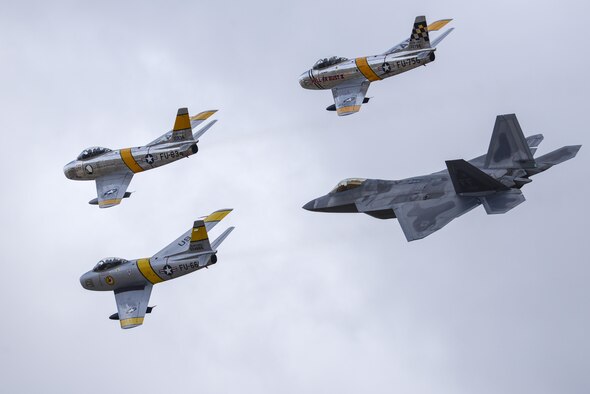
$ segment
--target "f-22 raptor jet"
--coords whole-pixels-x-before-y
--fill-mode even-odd
[[[415,20],[410,37],[379,55],[349,59],[335,56],[318,60],[312,68],[302,74],[299,79],[300,85],[306,89],[320,90],[331,89],[333,94],[335,104],[325,108],[329,111],[336,111],[339,116],[349,115],[358,112],[363,104],[370,100],[365,97],[371,82],[378,81],[413,69],[427,64],[435,60],[435,53],[436,47],[453,29],[447,30],[431,42],[429,32],[438,31],[453,19],[443,19],[427,25],[425,16],[417,16]]]
[[[565,146],[537,158],[532,157],[544,136],[540,134],[525,138],[515,114],[497,116],[491,140],[487,154],[468,161],[462,159],[446,161],[447,169],[428,175],[394,181],[387,180],[350,178],[340,182],[330,193],[309,202],[303,208],[311,211],[322,212],[361,212],[380,219],[397,218],[408,241],[421,239],[440,229],[456,218],[482,204],[488,214],[504,214],[526,200],[520,189],[532,181],[530,177],[547,170],[553,166],[575,157],[581,145]]]
[[[110,319],[120,321],[121,328],[126,329],[135,327],[143,324],[145,314],[153,311],[148,305],[153,285],[165,281],[179,277],[209,266],[217,262],[217,248],[235,227],[230,227],[210,244],[207,232],[232,211],[224,208],[215,212],[203,219],[195,221],[192,229],[186,232],[173,242],[150,258],[143,258],[129,261],[124,259],[112,257],[100,260],[92,270],[81,276],[80,281],[82,287],[88,290],[103,291],[114,291],[118,312],[110,316]]]
[[[101,208],[107,208],[120,204],[123,198],[127,198],[132,194],[127,189],[134,174],[162,166],[197,153],[199,139],[216,121],[211,122],[193,134],[192,129],[198,126],[216,112],[216,110],[205,111],[190,117],[187,108],[179,108],[173,129],[145,146],[120,149],[114,151],[108,148],[96,147],[85,149],[76,159],[65,166],[64,171],[66,178],[74,180],[96,180],[97,198],[90,200],[88,204],[97,205]]]

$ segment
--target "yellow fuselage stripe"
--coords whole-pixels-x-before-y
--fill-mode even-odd
[[[124,328],[131,325],[139,325],[143,324],[144,318],[130,318],[126,319],[120,320],[120,324],[122,328]]]
[[[368,64],[367,58],[365,57],[363,58],[356,58],[355,61],[357,67],[362,74],[370,81],[374,81],[381,80],[381,79],[371,68]]]
[[[208,239],[207,231],[206,230],[205,226],[199,226],[201,227],[193,228],[191,236],[191,242],[195,242],[204,240]]]
[[[155,272],[152,267],[150,263],[149,259],[139,259],[137,262],[137,266],[142,275],[149,281],[153,284],[155,284],[163,281]]]
[[[136,173],[144,171],[144,169],[138,165],[138,164],[131,153],[131,148],[127,148],[125,149],[121,149],[120,152],[121,157],[124,162],[130,170],[134,173]]]

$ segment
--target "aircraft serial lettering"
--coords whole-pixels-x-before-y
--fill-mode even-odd
[[[177,150],[173,150],[175,151],[168,152],[164,152],[160,153],[160,160],[171,158],[177,158],[181,156],[180,152]]]
[[[420,60],[416,58],[412,58],[407,60],[402,60],[396,61],[396,64],[398,68],[403,67],[405,67],[409,65],[418,64],[420,63]]]
[[[199,266],[198,262],[194,261],[196,262],[192,262],[184,264],[179,264],[178,267],[179,271],[186,271],[193,270],[199,267]]]
[[[186,237],[176,244],[179,246],[183,246],[189,242],[191,237],[192,236],[188,235]]]
[[[321,78],[321,80],[322,82],[329,81],[344,79],[344,75],[342,74],[337,75],[324,77]]]

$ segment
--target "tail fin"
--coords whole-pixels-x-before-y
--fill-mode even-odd
[[[180,141],[193,140],[191,122],[188,112],[188,108],[179,108],[177,114],[171,136],[171,141],[175,142]]]
[[[194,133],[193,135],[193,139],[196,141],[198,141],[201,136],[205,134],[205,132],[209,130],[217,121],[218,120],[214,120],[210,122],[202,128]]]
[[[227,229],[219,236],[214,240],[211,246],[213,250],[217,250],[217,249],[219,246],[225,239],[225,238],[236,228],[232,226]]]
[[[417,16],[414,23],[410,37],[407,50],[411,50],[424,49],[430,48],[430,41],[429,37],[428,28],[425,16]]]
[[[440,35],[434,39],[431,43],[431,47],[435,47],[447,36],[454,30],[454,28],[450,28]],[[430,29],[429,29],[430,31],[432,30]]]
[[[521,128],[515,114],[497,115],[492,136],[487,154],[485,160],[485,168],[496,169],[533,168],[535,164],[529,145],[525,139]]]
[[[545,137],[541,134],[537,134],[527,137],[526,136],[526,141],[529,147],[531,154],[534,156],[538,147],[543,140],[544,138]]]
[[[207,230],[205,224],[203,220],[198,220],[194,222],[194,223],[191,235],[189,247],[189,252],[204,252],[212,250],[211,245],[209,241]]]
[[[484,172],[464,160],[460,159],[456,160],[446,161],[447,168],[453,184],[456,193],[463,196],[479,196],[493,193],[497,191],[508,190],[508,187]]]

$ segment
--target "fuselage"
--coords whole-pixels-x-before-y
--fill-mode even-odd
[[[132,148],[128,148],[110,151],[96,156],[83,159],[77,159],[67,164],[64,168],[64,174],[68,179],[77,180],[94,180],[100,177],[115,173],[121,173],[127,171],[135,173],[145,171],[165,165],[183,158],[188,157],[198,151],[196,142],[184,141],[182,143],[176,142]]]
[[[309,210],[319,212],[349,213],[360,212],[356,203],[366,198],[373,198],[377,195],[382,195],[390,205],[400,203],[422,200],[440,198],[448,194],[455,193],[447,171],[429,175],[397,180],[365,179],[357,186],[341,191],[338,187],[329,193],[307,203],[303,208]],[[393,211],[387,212],[377,210],[373,212],[362,212],[383,219],[395,218]]]
[[[92,270],[87,272],[80,277],[80,283],[84,289],[96,291],[112,291],[124,288],[131,288],[135,286],[144,286],[149,283],[154,284],[180,277],[216,263],[217,258],[214,252],[199,254],[183,254],[176,256],[147,258],[131,260],[118,259],[114,258],[102,260],[110,263],[120,261],[117,265],[102,269],[99,264]],[[190,234],[187,239],[179,241],[188,245],[190,238]]]
[[[356,58],[357,59],[348,59],[336,64],[323,68],[313,68],[301,74],[299,81],[300,85],[306,89],[318,90],[331,89],[348,81],[364,78],[372,82],[384,79],[410,70],[434,61],[434,47],[429,49],[390,54]]]

